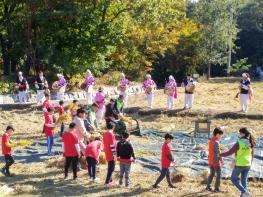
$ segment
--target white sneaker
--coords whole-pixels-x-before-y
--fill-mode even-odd
[[[253,195],[251,193],[247,191],[248,192],[243,193],[241,197],[249,197]]]
[[[100,178],[96,177],[97,178],[93,179],[93,182],[98,183],[100,180]]]

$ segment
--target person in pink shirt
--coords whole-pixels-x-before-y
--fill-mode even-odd
[[[86,75],[84,83],[85,83],[86,87],[85,89],[87,98],[88,105],[91,105],[93,102],[93,87],[95,83],[95,80],[90,70],[88,68],[87,73],[87,75]]]
[[[172,110],[174,105],[174,99],[178,98],[177,97],[177,90],[176,92],[177,85],[175,80],[173,76],[171,74],[169,77],[169,81],[166,85],[165,87],[168,89],[167,100],[167,109]]]
[[[98,104],[99,108],[96,114],[96,118],[97,124],[100,124],[103,117],[104,117],[105,105],[105,100],[106,98],[102,88],[101,86],[96,94],[95,98],[95,102]]]
[[[48,107],[47,112],[44,113],[45,121],[44,128],[44,132],[47,138],[47,144],[48,154],[49,156],[53,155],[52,150],[53,145],[54,141],[54,133],[55,123],[53,115],[54,115],[54,108],[49,108]]]
[[[60,100],[64,100],[65,98],[64,99],[64,94],[66,90],[67,82],[63,75],[61,74],[57,74],[58,79],[59,77],[58,84],[58,89],[59,87],[57,94],[57,99]]]
[[[152,108],[153,102],[153,90],[156,85],[154,81],[151,79],[151,75],[149,74],[146,75],[146,79],[143,83],[143,87],[145,91],[145,94],[149,109],[150,108]]]
[[[50,99],[50,94],[49,93],[45,93],[45,101],[43,103],[42,108],[44,112],[47,112],[47,109],[50,108],[54,108],[54,105]]]
[[[128,89],[129,81],[126,77],[124,73],[121,73],[121,79],[119,83],[119,95],[123,95],[124,97],[124,107],[128,106],[127,105],[128,95]]]

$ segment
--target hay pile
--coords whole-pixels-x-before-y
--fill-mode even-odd
[[[177,167],[171,174],[171,179],[173,183],[176,183],[185,181],[191,172],[191,169],[190,168],[182,167]]]
[[[209,170],[207,169],[205,170],[203,170],[201,176],[202,179],[201,183],[203,184],[207,184],[209,174]]]
[[[15,190],[11,188],[7,185],[3,185],[1,186],[0,187],[0,193],[2,197],[6,196]]]
[[[52,168],[53,167],[60,168],[64,168],[65,157],[64,159],[64,157],[60,157],[60,158],[51,159],[46,162],[47,163],[47,167]]]
[[[101,152],[99,158],[99,163],[102,164],[106,164],[107,163],[105,153],[103,152]]]

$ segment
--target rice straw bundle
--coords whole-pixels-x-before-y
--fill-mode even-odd
[[[174,169],[174,173],[173,171],[171,175],[172,182],[176,183],[184,181],[185,178],[191,173],[191,169],[189,168],[181,167],[177,167],[175,171]]]
[[[102,164],[106,164],[107,163],[105,153],[103,152],[101,152],[99,158],[99,163]]]
[[[70,113],[66,113],[60,116],[59,117],[56,122],[56,125],[58,125],[62,123],[67,123],[72,121],[72,117]]]
[[[28,140],[22,140],[20,141],[19,142],[19,146],[29,146],[33,144],[33,142]]]

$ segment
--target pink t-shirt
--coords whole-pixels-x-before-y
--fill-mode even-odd
[[[103,93],[99,92],[97,92],[95,98],[95,100],[99,106],[100,109],[104,108],[105,102],[105,97]]]
[[[177,96],[177,94],[176,89],[177,85],[175,81],[169,81],[166,85],[167,88],[172,88],[176,90],[168,96],[172,96],[176,98]]]
[[[144,81],[143,86],[145,87],[149,87],[155,85],[155,82],[153,80],[149,79],[148,79]]]
[[[85,82],[84,83],[89,86],[92,85],[94,85],[95,81],[94,77],[92,76],[88,76],[85,78]]]
[[[89,143],[86,147],[85,152],[85,157],[90,157],[96,159],[97,161],[99,160],[99,156],[102,145],[102,142],[100,141],[95,140],[97,141],[93,141]]]

